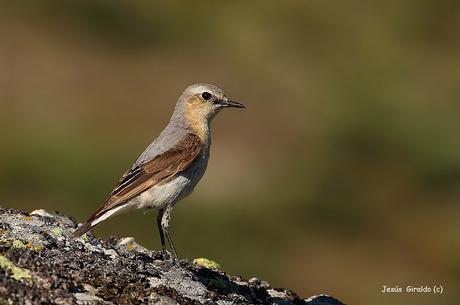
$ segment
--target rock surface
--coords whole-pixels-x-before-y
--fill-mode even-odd
[[[16,210],[0,208],[0,305],[9,304],[182,304],[277,304],[342,305],[340,301],[325,295],[303,299],[288,290],[270,287],[268,283],[254,278],[248,281],[236,276],[231,276],[217,269],[218,265],[206,259],[192,261],[182,260],[177,264],[162,260],[160,252],[148,250],[139,245],[131,238],[120,238],[98,239],[88,235],[71,242],[67,238],[77,225],[74,221],[64,216],[40,210],[29,213]]]

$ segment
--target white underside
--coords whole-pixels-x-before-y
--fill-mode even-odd
[[[105,213],[98,218],[91,222],[91,226],[94,226],[112,216],[137,208],[137,209],[152,208],[163,208],[169,205],[174,204],[179,200],[190,194],[194,187],[189,178],[182,176],[178,176],[177,178],[163,185],[153,187],[143,192],[120,206],[110,210]]]
[[[91,226],[94,226],[110,217],[111,216],[115,214],[119,214],[122,210],[126,210],[128,208],[125,204],[121,206],[108,211],[98,218],[91,222]]]

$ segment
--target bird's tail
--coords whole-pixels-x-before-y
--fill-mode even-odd
[[[102,206],[84,223],[79,227],[70,235],[70,239],[75,239],[81,236],[96,226],[96,225],[110,217],[124,210],[130,206],[124,205],[122,205],[108,210],[104,210],[104,206]]]
[[[82,236],[82,235],[86,233],[96,226],[102,219],[99,221],[97,221],[100,215],[100,210],[99,210],[94,213],[94,214],[90,216],[88,220],[80,226],[70,235],[70,239],[72,240]],[[105,213],[101,214],[104,215],[104,214]]]
[[[70,235],[70,239],[73,240],[81,236],[91,230],[96,224],[94,225],[93,226],[89,220],[88,222],[87,222],[83,224],[79,227]]]

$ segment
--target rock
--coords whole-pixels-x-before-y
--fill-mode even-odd
[[[331,297],[321,296],[303,300],[291,291],[272,287],[266,282],[258,279],[245,280],[237,276],[231,276],[218,269],[217,263],[207,259],[190,260],[182,259],[176,264],[162,260],[161,252],[149,250],[136,243],[133,238],[118,238],[98,239],[89,234],[71,242],[68,237],[78,225],[73,220],[58,213],[50,213],[43,210],[37,210],[30,214],[22,211],[0,208],[0,304],[163,304],[167,305],[178,304],[280,304],[342,305],[342,303]]]
[[[33,211],[29,214],[32,215],[38,215],[46,217],[52,217],[50,218],[54,217],[54,215],[50,213],[49,213],[43,209],[38,209]]]
[[[321,294],[322,295],[313,296],[305,300],[307,305],[342,305],[344,304],[335,298],[327,295]]]

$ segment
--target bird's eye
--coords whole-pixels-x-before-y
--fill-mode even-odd
[[[207,100],[211,99],[212,96],[211,93],[207,92],[203,92],[202,94],[202,98],[205,100]]]

